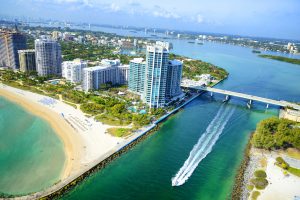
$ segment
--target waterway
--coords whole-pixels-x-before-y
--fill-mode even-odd
[[[204,94],[189,104],[181,111],[162,124],[160,130],[155,133],[113,162],[104,169],[92,175],[74,189],[61,198],[64,199],[218,199],[222,200],[230,197],[236,171],[242,159],[243,151],[251,133],[259,121],[265,118],[278,115],[278,108],[274,107],[266,109],[264,104],[255,102],[251,110],[246,107],[246,101],[234,98],[223,108],[222,100],[224,96],[216,95],[212,98],[208,94]],[[244,47],[220,44],[206,41],[203,45],[191,44],[185,40],[167,39],[172,42],[174,47],[174,53],[210,62],[226,69],[230,74],[229,78],[216,87],[280,100],[300,101],[300,67],[297,65],[261,58],[251,52],[252,50]],[[185,183],[180,186],[172,187],[172,180],[182,168],[190,176],[184,179]],[[143,36],[143,32],[132,33],[127,30],[110,29],[106,32],[112,32],[122,35]],[[203,149],[198,147],[204,144],[208,147]],[[202,143],[205,139],[210,141],[207,143]],[[194,153],[200,152],[201,156]],[[216,127],[216,131],[210,127]],[[220,117],[218,114],[221,108]],[[201,145],[197,146],[200,141]]]
[[[42,119],[29,113],[22,107],[0,96],[0,193],[4,193],[10,195],[21,195],[39,191],[50,186],[58,181],[64,165],[65,159],[63,144],[48,123]]]

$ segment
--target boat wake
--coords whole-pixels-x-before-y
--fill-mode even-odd
[[[216,115],[208,126],[205,132],[202,134],[197,143],[193,148],[184,164],[177,173],[172,179],[172,186],[179,186],[184,184],[189,178],[198,165],[211,151],[213,146],[214,146],[222,132],[225,126],[234,112],[234,109],[230,107],[223,104],[218,111]]]

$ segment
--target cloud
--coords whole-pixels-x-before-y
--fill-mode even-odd
[[[129,6],[135,7],[139,7],[142,5],[140,3],[130,0],[128,3]]]
[[[116,12],[120,11],[120,6],[116,5],[118,4],[112,3],[110,5],[110,10],[114,12]]]
[[[196,17],[197,24],[198,23],[200,24],[204,22],[204,19],[202,15],[200,14],[199,13]]]
[[[155,17],[161,17],[165,18],[170,19],[170,18],[177,19],[181,18],[181,16],[173,11],[166,10],[163,8],[157,5],[155,5],[152,13]]]

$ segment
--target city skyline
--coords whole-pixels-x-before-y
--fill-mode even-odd
[[[226,2],[215,1],[208,2],[189,0],[186,2],[173,2],[169,1],[159,2],[155,0],[151,2],[127,0],[110,1],[84,0],[56,0],[52,1],[44,0],[31,0],[27,1],[21,0],[13,2],[3,2],[0,10],[1,16],[15,16],[17,12],[17,17],[44,18],[55,20],[62,20],[76,22],[84,22],[98,24],[125,25],[130,26],[162,28],[168,29],[185,30],[200,32],[209,32],[263,37],[267,37],[299,40],[300,27],[295,24],[300,18],[300,2],[294,0],[284,1],[275,0],[271,4],[268,0],[260,1],[243,1],[243,3],[237,0]],[[43,12],[43,17],[38,13]]]

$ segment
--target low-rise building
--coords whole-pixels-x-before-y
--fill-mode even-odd
[[[83,90],[87,92],[90,90],[95,90],[100,89],[102,84],[106,84],[109,83],[113,85],[119,85],[126,84],[128,80],[129,69],[129,65],[121,65],[119,60],[110,60],[106,59],[101,61],[101,65],[99,66],[92,67],[83,69],[83,77],[82,86]]]
[[[74,61],[64,61],[62,64],[62,77],[63,77],[68,81],[69,81],[73,83],[78,83],[82,82],[82,76],[83,69],[87,67],[87,62],[79,59],[75,59]]]

